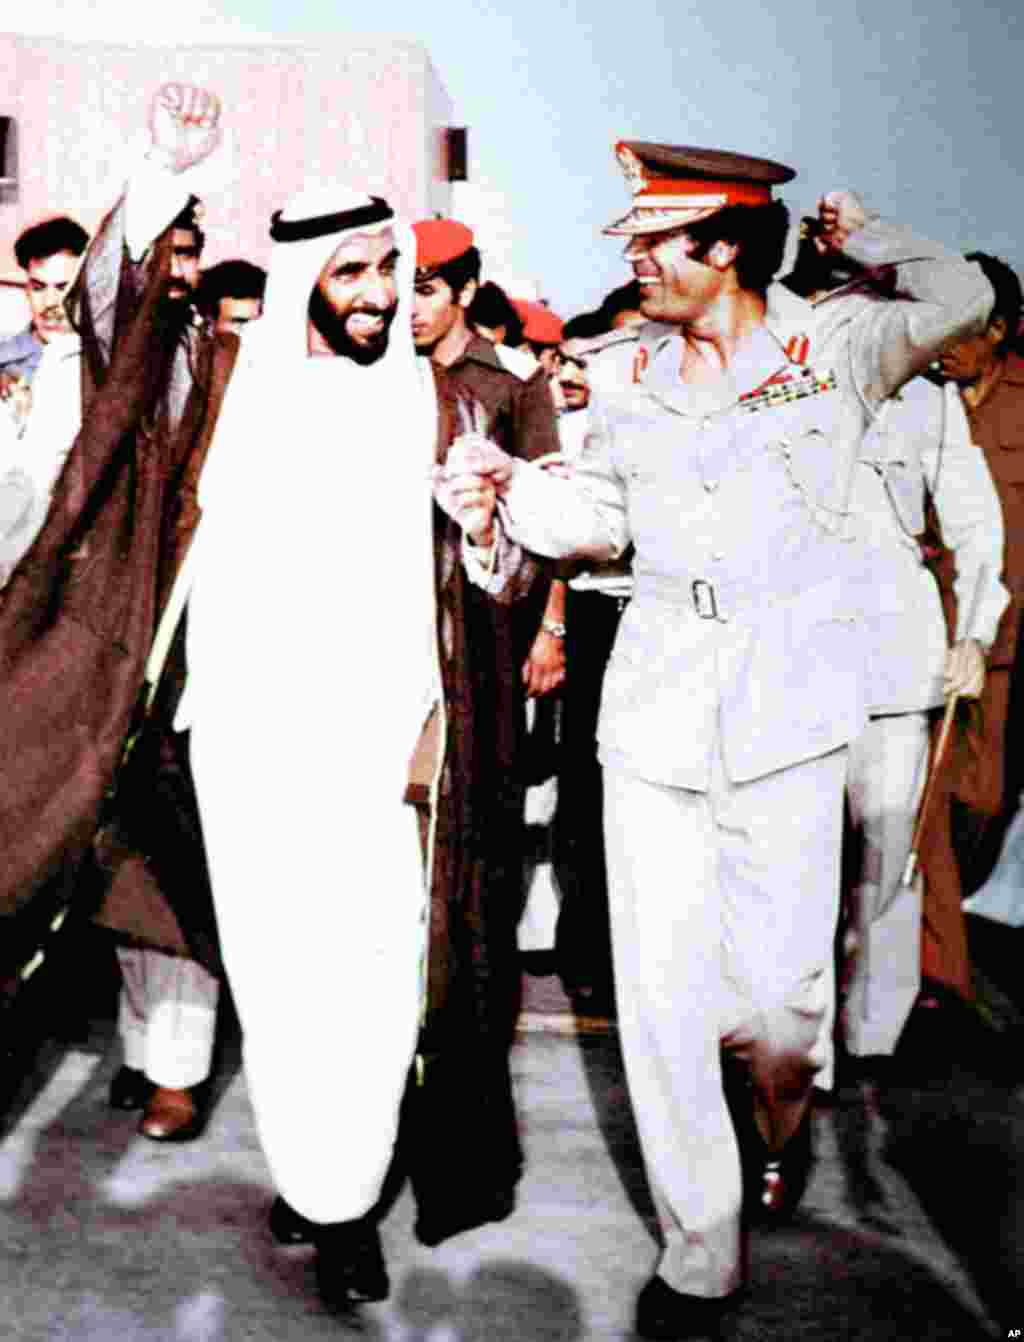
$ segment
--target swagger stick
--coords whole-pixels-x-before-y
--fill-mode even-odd
[[[915,823],[910,849],[899,885],[904,888],[912,887],[919,865],[919,847],[927,822],[930,818],[930,807],[938,775],[942,767],[955,715],[956,707],[961,696],[959,692],[953,692],[947,702],[928,776]],[[973,628],[987,580],[987,567],[983,565],[978,571],[969,619],[964,627],[968,630]]]
[[[937,778],[943,764],[949,737],[960,696],[958,692],[951,695],[947,703],[926,784],[914,826],[911,846],[900,881],[901,887],[908,888],[913,885],[919,863],[918,849],[929,816],[930,804]]]

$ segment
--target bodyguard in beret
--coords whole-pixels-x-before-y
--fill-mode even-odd
[[[437,494],[455,512],[496,505],[493,527],[540,554],[608,559],[633,542],[635,594],[621,622],[604,686],[599,732],[605,787],[607,865],[619,1018],[627,1074],[663,1242],[655,1274],[639,1295],[636,1326],[643,1337],[676,1339],[713,1333],[742,1276],[741,1228],[752,1218],[777,1218],[796,1206],[811,1165],[809,1099],[822,1048],[838,902],[842,801],[848,746],[866,723],[864,611],[873,598],[848,518],[851,479],[865,433],[883,402],[951,340],[983,326],[993,293],[977,266],[870,215],[851,192],[833,192],[822,201],[823,245],[862,266],[895,265],[906,302],[811,304],[771,282],[781,261],[789,216],[771,192],[795,174],[781,164],[715,151],[628,141],[615,147],[633,194],[630,211],[606,231],[623,237],[647,318],[632,359],[594,396],[592,432],[571,479],[510,458],[480,441],[452,452]],[[730,1058],[732,1113],[724,1092],[722,1056]]]

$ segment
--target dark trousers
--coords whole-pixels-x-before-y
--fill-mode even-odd
[[[563,703],[555,845],[555,863],[563,896],[556,932],[556,955],[560,974],[568,989],[591,988],[600,998],[612,994],[612,974],[603,823],[602,773],[597,756],[596,734],[603,680],[625,602],[598,592],[582,592],[569,588],[567,603],[566,676],[562,693]]]

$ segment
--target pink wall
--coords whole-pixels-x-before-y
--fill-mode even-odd
[[[439,129],[451,120],[451,105],[423,47],[406,43],[353,44],[334,40],[315,47],[295,44],[175,48],[114,46],[0,35],[0,113],[17,121],[18,184],[15,188],[0,187],[0,276],[17,274],[11,248],[20,229],[46,214],[69,212],[91,230],[116,194],[125,143],[144,126],[151,93],[165,80],[185,80],[212,88],[221,96],[235,143],[235,166],[227,186],[205,196],[208,263],[238,254],[265,263],[268,219],[311,174],[371,186],[412,219],[450,208],[450,186],[442,177]]]

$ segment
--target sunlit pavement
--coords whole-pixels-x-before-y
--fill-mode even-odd
[[[325,1313],[315,1293],[311,1249],[277,1247],[265,1227],[273,1192],[253,1124],[235,1038],[229,1038],[219,1060],[209,1124],[199,1140],[179,1147],[154,1144],[136,1134],[137,1115],[112,1112],[105,1103],[109,1080],[119,1061],[109,1020],[94,1022],[87,1039],[42,1047],[18,1094],[10,1097],[0,1150],[0,1336],[6,1342],[51,1339],[97,1342],[271,1342],[346,1337],[426,1342],[567,1342],[589,1338],[630,1339],[633,1302],[656,1257],[654,1230],[613,1027],[577,1031],[555,994],[528,983],[524,1027],[512,1052],[527,1163],[517,1209],[506,1222],[463,1234],[432,1250],[415,1244],[411,1198],[403,1192],[382,1228],[394,1288],[388,1301],[342,1320]],[[754,1236],[750,1247],[751,1285],[723,1335],[738,1342],[805,1339],[949,1339],[956,1342],[1007,1336],[1013,1322],[1024,1235],[1024,1089],[959,1063],[939,1082],[906,1084],[882,1094],[871,1081],[852,1078],[815,1115],[818,1164],[794,1224]],[[467,1152],[465,1178],[485,1153]],[[339,1160],[345,1151],[343,1121],[339,1121]]]

